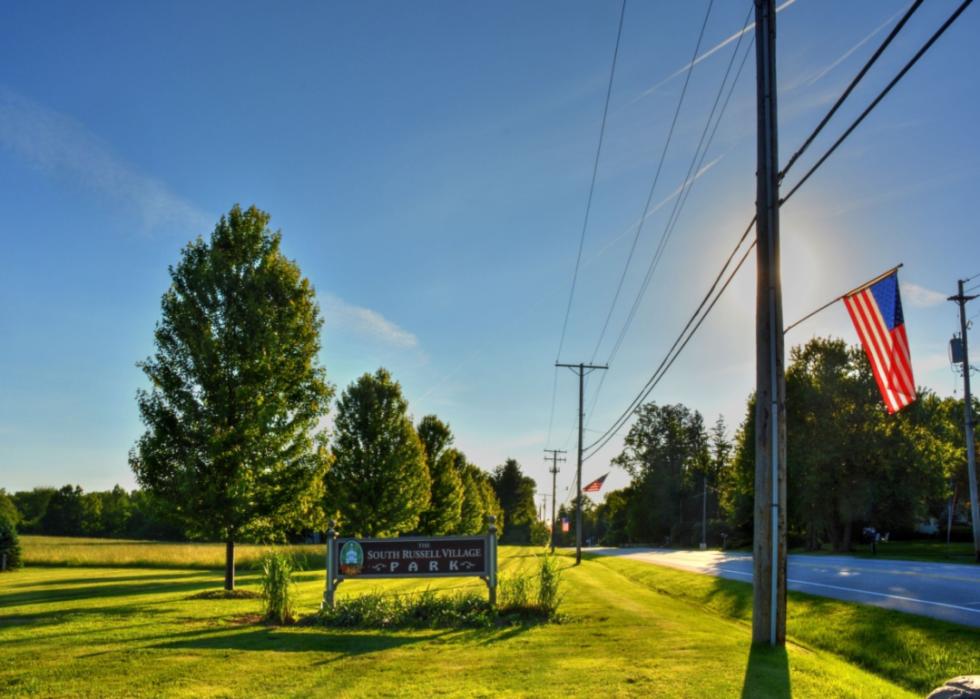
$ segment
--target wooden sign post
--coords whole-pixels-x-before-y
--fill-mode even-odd
[[[495,517],[487,516],[487,535],[464,536],[377,538],[338,538],[334,522],[330,522],[326,545],[326,586],[323,605],[333,609],[336,589],[342,581],[355,579],[450,577],[481,577],[488,586],[490,604],[496,605],[497,567],[497,550]]]

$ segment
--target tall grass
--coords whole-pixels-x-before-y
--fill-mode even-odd
[[[291,622],[293,618],[293,608],[292,593],[294,564],[290,555],[280,550],[272,550],[265,553],[261,560],[261,588],[264,605],[264,615],[267,620],[279,624],[283,624]]]
[[[24,565],[32,566],[117,567],[150,567],[192,569],[223,569],[225,557],[225,545],[221,543],[184,543],[23,535],[21,540]],[[292,557],[296,570],[314,570],[324,567],[325,550],[323,545],[288,545],[278,549]],[[256,567],[269,547],[255,544],[238,544],[236,548],[236,564],[243,568]]]

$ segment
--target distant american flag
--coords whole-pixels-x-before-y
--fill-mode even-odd
[[[843,299],[871,365],[877,383],[888,412],[894,414],[915,400],[916,393],[896,271],[879,280],[846,295]]]
[[[608,474],[606,474],[591,482],[583,487],[583,492],[598,492],[601,488]]]

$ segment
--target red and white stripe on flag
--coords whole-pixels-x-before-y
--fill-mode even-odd
[[[916,396],[907,336],[899,302],[897,314],[891,309],[881,309],[873,291],[875,285],[850,294],[843,299],[870,363],[876,381],[889,414],[894,414],[914,401]],[[897,280],[894,292],[897,298]],[[883,281],[896,279],[892,276]],[[891,324],[886,320],[886,316],[891,319]]]

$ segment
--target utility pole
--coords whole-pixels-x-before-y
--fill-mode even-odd
[[[785,512],[786,488],[785,388],[780,266],[776,54],[775,0],[755,0],[755,31],[757,70],[757,194],[756,210],[757,272],[756,324],[757,372],[755,418],[755,445],[756,449],[753,553],[753,642],[780,646],[785,643],[786,613],[786,527]]]
[[[547,449],[543,450],[550,455],[552,465],[549,470],[552,475],[553,481],[552,494],[551,537],[550,545],[551,553],[554,553],[556,547],[557,529],[556,495],[557,489],[557,482],[556,478],[559,471],[557,464],[566,461],[566,459],[557,455],[568,453],[564,450]],[[547,461],[549,457],[545,456]]]
[[[967,324],[965,306],[968,301],[975,299],[977,295],[965,296],[964,289],[965,280],[958,280],[958,294],[947,299],[955,302],[959,305],[961,332],[962,356],[962,366],[964,386],[964,415],[967,455],[967,463],[970,493],[971,513],[975,556],[975,560],[980,564],[980,503],[978,503],[978,487],[976,469],[976,457],[974,431],[975,423],[972,412],[972,403],[970,379],[970,366],[968,349]]]
[[[581,363],[575,364],[565,364],[556,362],[555,366],[569,368],[579,375],[579,412],[577,474],[576,521],[576,565],[580,565],[581,559],[582,533],[582,473],[583,451],[584,415],[584,376],[594,370],[608,370],[608,365],[597,365]]]
[[[706,472],[703,476],[703,487],[702,510],[702,534],[700,548],[702,550],[707,550],[706,535],[706,522],[707,500],[707,495]]]

